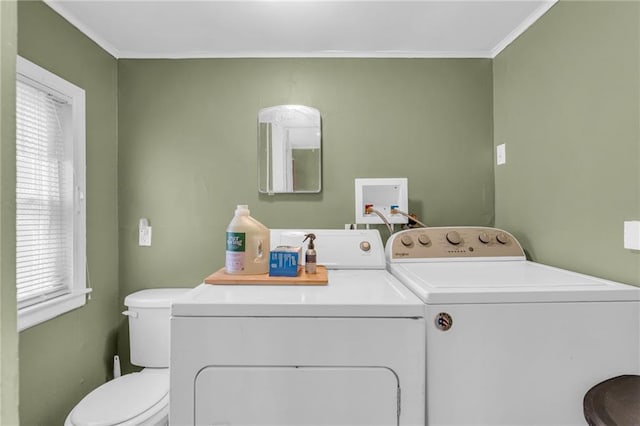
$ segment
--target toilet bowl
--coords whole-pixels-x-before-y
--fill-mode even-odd
[[[65,426],[163,426],[168,424],[169,392],[169,358],[170,302],[190,289],[148,289],[131,294],[124,299],[128,310],[122,313],[129,317],[130,341],[130,352],[132,364],[146,368],[139,372],[127,374],[112,380],[98,387],[84,397],[71,411],[65,420]]]

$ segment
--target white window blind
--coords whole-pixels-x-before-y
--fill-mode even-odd
[[[65,109],[70,109],[68,100],[18,80],[17,87],[16,121],[17,145],[16,205],[17,213],[16,223],[17,239],[16,253],[17,293],[19,308],[71,292],[68,283],[72,280],[73,226],[72,184],[67,177],[72,173],[72,163],[66,160],[63,122],[67,122]]]
[[[19,56],[17,60],[16,103],[16,283],[18,310],[18,328],[21,330],[86,304],[86,239],[84,193],[85,177],[85,96],[83,90]]]

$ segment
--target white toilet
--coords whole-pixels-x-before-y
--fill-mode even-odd
[[[191,290],[186,288],[142,290],[127,296],[124,302],[129,309],[122,314],[129,316],[130,350],[131,364],[146,368],[139,372],[127,374],[103,384],[84,397],[67,416],[64,426],[155,426],[168,425],[169,393],[169,361],[170,307],[171,301]]]

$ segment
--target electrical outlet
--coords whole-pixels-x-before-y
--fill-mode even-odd
[[[149,224],[148,220],[142,217],[139,222],[139,246],[151,246],[152,232],[152,228]]]

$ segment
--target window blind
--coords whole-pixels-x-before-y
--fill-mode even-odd
[[[16,118],[17,144],[16,149],[16,268],[18,309],[71,292],[73,273],[73,176],[72,162],[67,160],[64,126],[66,109],[71,108],[67,100],[37,85],[18,80],[17,85]]]

